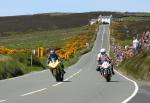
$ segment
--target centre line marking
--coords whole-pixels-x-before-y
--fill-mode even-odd
[[[70,76],[63,81],[66,81],[72,78],[78,74],[83,70],[81,68],[79,71]],[[55,87],[63,83],[64,82],[60,82],[58,83],[51,85],[54,87]]]
[[[102,31],[102,37],[101,48],[103,47],[103,43],[104,39],[105,28],[103,26]]]
[[[54,87],[59,85],[63,83],[64,82],[60,82],[52,85]]]
[[[37,93],[38,92],[40,92],[46,90],[48,88],[44,88],[39,90],[38,90],[24,94],[20,95],[23,96],[25,96]]]
[[[21,96],[25,96],[30,95],[43,91],[47,89],[48,88],[45,88],[38,90],[27,93],[20,95]],[[70,76],[63,81],[66,81],[72,78],[78,74],[83,70],[81,68],[79,71]],[[64,82],[58,82],[60,83],[53,84],[52,87],[58,86],[59,85],[63,83]],[[0,102],[3,102],[7,100],[5,100],[1,100]]]
[[[0,100],[0,102],[5,102],[7,100]]]

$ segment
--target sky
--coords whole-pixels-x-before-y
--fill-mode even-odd
[[[0,0],[0,16],[6,16],[23,15],[27,15],[41,13],[61,12],[83,12],[100,11],[111,11],[124,12],[128,11],[129,12],[149,12],[150,14],[150,0]]]

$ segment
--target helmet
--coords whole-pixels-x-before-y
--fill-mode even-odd
[[[106,49],[104,48],[103,47],[100,51],[100,53],[106,53]]]
[[[55,51],[54,50],[50,50],[50,54],[55,54]]]

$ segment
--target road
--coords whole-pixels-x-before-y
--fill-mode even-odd
[[[125,77],[124,77],[117,73],[112,77],[112,81],[110,82],[105,82],[105,79],[101,77],[99,73],[95,71],[96,67],[96,58],[100,48],[107,48],[108,51],[109,49],[109,35],[110,37],[109,29],[109,25],[100,25],[99,30],[97,34],[97,38],[93,47],[92,51],[82,56],[78,62],[67,69],[66,70],[65,81],[63,82],[57,83],[48,70],[43,71],[39,72],[35,72],[19,77],[0,81],[0,102],[7,103],[60,103],[113,103],[125,103],[129,100],[136,94],[136,89],[135,84],[132,80],[132,82]]]
[[[148,81],[137,81],[137,82],[139,86],[139,90],[137,94],[134,98],[130,99],[132,100],[128,102],[131,103],[150,103],[150,82]]]

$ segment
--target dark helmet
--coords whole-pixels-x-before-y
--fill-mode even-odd
[[[54,50],[50,50],[50,54],[55,54],[55,51]]]

